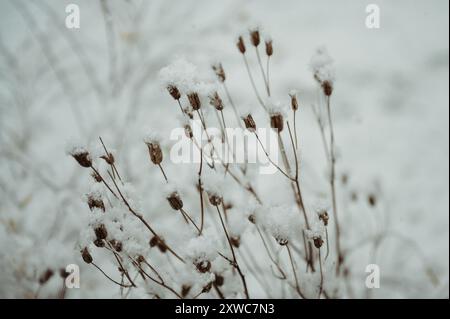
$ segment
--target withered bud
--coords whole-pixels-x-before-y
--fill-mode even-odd
[[[256,124],[251,114],[246,115],[248,116],[242,117],[242,118],[244,122],[246,129],[247,129],[251,132],[255,132],[256,130]]]
[[[255,224],[256,222],[256,216],[253,214],[252,214],[248,216],[248,220],[252,223]]]
[[[64,279],[68,277],[70,273],[65,270],[67,269],[63,268],[61,268],[60,267],[59,272],[60,277]]]
[[[149,242],[150,247],[155,247],[158,243],[159,240],[157,236],[153,236]]]
[[[298,109],[298,103],[296,94],[294,93],[295,94],[290,94],[291,100],[291,106],[292,110],[297,111]]]
[[[164,240],[157,236],[153,236],[149,242],[150,247],[155,247],[155,246],[163,253],[165,253],[167,250],[167,246],[164,241]]]
[[[278,244],[282,246],[283,246],[287,245],[289,241],[288,240],[288,239],[282,236],[276,236],[275,238]]]
[[[153,164],[158,165],[162,162],[163,158],[163,154],[159,144],[157,143],[145,143],[147,144],[150,158]]]
[[[179,100],[181,96],[181,95],[177,87],[173,85],[169,85],[168,84],[167,89],[170,94],[175,100]]]
[[[101,248],[105,247],[105,243],[103,239],[100,239],[98,238],[93,241],[93,242],[96,247]]]
[[[373,207],[376,205],[376,196],[373,194],[369,194],[367,198],[368,200],[369,205]]]
[[[92,161],[89,152],[85,151],[81,152],[74,153],[72,154],[73,158],[83,167],[88,168],[92,166]]]
[[[223,285],[224,283],[224,277],[222,275],[216,274],[215,275],[215,279],[214,284],[219,287]]]
[[[101,175],[94,171],[91,174],[92,177],[95,181],[96,182],[100,183],[101,182],[104,180],[102,179]]]
[[[225,74],[224,70],[221,63],[213,65],[212,64],[212,69],[213,69],[220,82],[225,82],[226,77]]]
[[[230,240],[231,244],[236,248],[239,248],[240,244],[240,237],[238,236],[234,237],[231,237]]]
[[[318,215],[319,219],[323,222],[324,226],[327,226],[328,225],[329,217],[328,213],[326,211],[322,211],[318,213]]]
[[[260,36],[259,31],[260,30],[256,29],[251,31],[250,32],[251,43],[256,47],[259,45],[260,41]]]
[[[280,114],[275,114],[270,116],[270,123],[271,127],[279,132],[280,132],[283,130],[284,126],[284,120],[282,115]]]
[[[93,259],[86,246],[82,251],[81,249],[81,254],[83,259],[85,263],[89,264],[92,263]]]
[[[168,201],[173,210],[179,210],[183,208],[183,202],[180,197],[178,193],[179,192],[172,192],[167,198]]]
[[[313,239],[314,245],[316,248],[320,248],[323,244],[323,238],[322,240],[321,236],[314,236]]]
[[[54,271],[50,269],[47,269],[39,278],[39,282],[41,285],[46,283],[54,274]]]
[[[120,252],[121,252],[123,247],[122,242],[121,242],[117,240],[113,239],[109,241],[110,245],[114,248],[115,251]]]
[[[115,163],[115,159],[112,153],[108,153],[107,155],[103,155],[99,157],[105,160],[107,164],[112,165]]]
[[[187,138],[192,139],[193,137],[193,132],[191,126],[188,124],[187,123],[184,127],[184,131]]]
[[[198,95],[198,93],[195,92],[187,94],[188,99],[190,104],[194,111],[200,109],[201,105],[200,99]]]
[[[139,264],[140,264],[145,261],[145,258],[141,255],[139,255],[136,260]]]
[[[97,198],[91,195],[88,195],[87,201],[89,208],[91,211],[95,208],[98,208],[105,212],[105,206],[103,201],[101,198]]]
[[[239,50],[242,54],[245,54],[246,49],[242,36],[240,36],[238,37],[237,46]]]
[[[332,82],[326,81],[325,80],[322,84],[322,88],[325,95],[327,96],[331,96],[331,95],[333,91],[333,87],[331,83]]]
[[[205,273],[209,271],[211,268],[211,262],[207,260],[202,260],[194,263],[194,266],[195,264],[197,270],[201,273]]]
[[[223,110],[224,106],[223,105],[222,100],[219,96],[217,92],[214,93],[214,94],[209,97],[210,101],[210,105],[214,106],[216,109],[216,110],[220,111]]]
[[[219,206],[222,202],[222,197],[216,194],[208,194],[209,201],[211,205],[215,206]]]
[[[188,295],[191,289],[191,285],[185,284],[183,284],[181,288],[181,296],[184,298]]]
[[[106,238],[108,234],[107,230],[104,224],[100,224],[99,226],[94,229],[94,232],[98,240],[99,239],[106,239]]]
[[[270,57],[271,56],[273,55],[273,49],[272,40],[269,40],[265,42],[265,47],[266,55]]]

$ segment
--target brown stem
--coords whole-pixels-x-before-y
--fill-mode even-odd
[[[250,81],[256,96],[258,101],[265,111],[267,112],[267,109],[262,100],[258,92],[252,75],[249,67],[247,59],[245,55],[246,54],[242,54],[246,68]]]
[[[127,288],[134,287],[131,285],[125,285],[118,282],[113,279],[109,276],[98,266],[93,262],[90,263],[96,268],[108,279],[112,282],[120,286],[121,287]]]
[[[255,47],[255,49],[257,57],[258,62],[261,72],[264,82],[267,94],[270,98],[270,91],[266,77],[262,64],[259,52],[258,47]]]
[[[304,299],[306,299],[301,290],[299,284],[295,268],[295,265],[292,256],[289,246],[290,245],[286,245],[287,250],[289,257],[292,268],[293,274],[295,279],[296,289],[299,295]]]

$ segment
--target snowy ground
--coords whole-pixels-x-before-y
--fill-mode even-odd
[[[312,208],[317,199],[330,196],[326,178],[326,164],[319,131],[309,104],[316,102],[317,90],[308,65],[316,46],[325,45],[335,62],[337,77],[332,101],[338,155],[337,172],[350,176],[347,185],[338,184],[339,205],[343,226],[343,244],[350,249],[381,230],[386,232],[375,255],[368,244],[347,258],[351,266],[353,294],[343,292],[342,297],[409,298],[449,298],[449,247],[448,114],[448,1],[294,1],[107,1],[114,34],[112,41],[108,41],[100,1],[69,1],[80,5],[81,29],[68,31],[64,25],[66,1],[0,1],[0,157],[0,297],[33,297],[39,287],[37,279],[47,267],[58,269],[72,263],[81,266],[81,288],[66,291],[67,298],[120,297],[119,291],[93,268],[83,264],[78,252],[80,237],[90,213],[82,197],[88,191],[89,177],[65,152],[66,141],[73,137],[96,144],[99,134],[115,150],[119,169],[134,186],[148,217],[162,230],[172,231],[185,228],[171,211],[161,194],[162,178],[158,169],[150,165],[146,148],[142,141],[142,128],[148,126],[161,131],[165,137],[177,123],[178,107],[159,83],[158,71],[179,55],[207,71],[213,61],[221,61],[226,71],[229,88],[238,105],[256,104],[242,59],[234,43],[237,35],[256,23],[274,39],[274,55],[270,65],[273,96],[285,103],[289,102],[288,90],[297,89],[301,106],[298,118],[306,204]],[[279,174],[274,176],[255,176],[257,190],[267,202],[280,203],[292,200],[288,185]],[[365,266],[370,263],[379,264],[381,273],[381,288],[376,290],[365,290]],[[381,16],[381,29],[368,29],[365,25],[367,3],[379,4]],[[194,168],[189,165],[175,165],[168,163],[168,176],[177,176],[182,184],[190,179]],[[54,297],[62,282],[56,276],[39,290],[39,297]],[[250,275],[250,294],[255,297],[270,297]],[[98,255],[106,270],[115,271],[106,256]],[[378,199],[374,208],[366,203],[370,193]],[[254,73],[258,75],[255,55],[249,54]],[[258,262],[262,268],[269,262],[257,253]],[[187,199],[186,206],[197,207],[197,196],[194,201]],[[233,115],[228,108],[224,113],[231,122]],[[284,297],[297,297],[287,291]],[[230,197],[240,197],[237,190]]]

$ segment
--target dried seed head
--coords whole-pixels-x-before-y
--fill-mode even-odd
[[[90,253],[89,252],[87,247],[85,247],[82,251],[81,249],[81,254],[84,261],[85,262],[88,264],[92,263],[93,259]]]
[[[215,279],[214,284],[219,287],[223,285],[224,283],[224,277],[222,275],[216,274],[215,275]]]
[[[63,268],[61,268],[60,267],[59,272],[60,277],[64,279],[68,277],[70,273],[65,270],[67,269]]]
[[[95,208],[101,209],[104,213],[105,211],[105,206],[103,200],[100,198],[92,195],[88,195],[87,200],[88,205],[90,210],[92,211]]]
[[[122,242],[121,242],[117,240],[113,239],[109,241],[110,245],[114,248],[115,251],[120,252],[121,252],[123,247]]]
[[[325,81],[321,84],[322,86],[323,91],[326,96],[331,96],[331,95],[333,91],[333,87],[331,82],[329,81]]]
[[[93,241],[93,242],[96,247],[101,248],[105,247],[105,243],[104,240],[98,238]]]
[[[248,216],[248,220],[252,223],[255,224],[256,222],[256,216],[253,214],[252,214]]]
[[[181,288],[181,296],[184,298],[188,295],[191,289],[191,285],[185,284],[183,284]]]
[[[239,248],[240,244],[240,237],[238,236],[234,237],[231,237],[230,240],[231,244],[236,248]]]
[[[316,248],[320,248],[323,244],[323,238],[322,240],[321,236],[314,236],[313,239],[314,245]]]
[[[157,236],[153,236],[149,242],[150,247],[155,247],[158,243],[159,240]]]
[[[287,238],[280,236],[276,236],[275,238],[278,244],[282,246],[283,246],[287,245],[289,241],[288,240]]]
[[[224,70],[221,63],[216,64],[212,65],[212,69],[213,69],[220,82],[225,82],[226,77],[225,74]]]
[[[161,251],[159,252],[165,253],[167,250],[167,246],[164,241],[164,240],[159,237],[157,237],[157,242],[156,244],[157,248]]]
[[[108,153],[107,155],[103,155],[99,157],[105,160],[107,164],[112,165],[115,163],[115,159],[112,153]]]
[[[180,197],[178,193],[179,192],[172,192],[167,198],[168,201],[173,210],[179,210],[183,208],[183,202]]]
[[[376,205],[376,196],[373,194],[369,194],[367,198],[369,205],[373,207]]]
[[[223,110],[224,106],[223,105],[222,100],[219,96],[217,92],[213,92],[215,93],[209,97],[210,101],[210,105],[214,106],[216,109],[217,110],[219,111]]]
[[[141,255],[139,255],[136,260],[138,260],[136,261],[140,264],[145,261],[145,258]]]
[[[242,36],[239,36],[238,39],[237,44],[238,50],[239,48],[240,53],[245,54],[246,49]]]
[[[280,132],[283,130],[284,126],[284,120],[282,115],[280,114],[274,114],[270,116],[270,123],[271,127],[279,132]]]
[[[47,269],[39,278],[39,282],[41,285],[46,283],[54,274],[54,271],[50,269]]]
[[[168,84],[167,89],[170,94],[175,100],[179,100],[181,96],[181,95],[177,87],[173,85],[169,85]]]
[[[193,132],[191,126],[188,124],[187,123],[184,127],[184,131],[187,138],[192,139],[193,137]]]
[[[296,93],[290,93],[291,101],[291,106],[292,110],[297,111],[298,109],[298,103]]]
[[[88,168],[92,166],[92,161],[90,155],[88,151],[81,151],[83,152],[79,152],[73,153],[71,154],[76,161],[83,167]]]
[[[194,266],[195,264],[197,270],[201,273],[204,273],[209,272],[210,268],[211,270],[211,262],[207,260],[201,260],[194,263]]]
[[[327,211],[320,211],[318,214],[319,219],[323,222],[324,226],[327,226],[328,224],[329,219],[329,215],[328,215]]]
[[[256,130],[256,124],[251,114],[249,114],[244,117],[241,118],[243,119],[246,129],[247,129],[251,132],[255,132]]]
[[[251,30],[250,33],[251,42],[256,48],[259,45],[260,41],[260,34],[258,29],[253,29],[255,30]]]
[[[222,197],[216,194],[208,194],[209,201],[211,205],[215,206],[219,206],[222,202]]]
[[[273,53],[273,49],[272,40],[267,40],[265,43],[265,47],[266,55],[270,57]]]
[[[100,224],[99,226],[94,229],[94,232],[96,236],[96,238],[101,240],[106,238],[108,234],[107,230],[104,224]]]
[[[198,95],[198,93],[195,92],[187,94],[188,99],[190,104],[194,111],[200,109],[201,105],[200,99]]]
[[[159,143],[155,142],[150,142],[152,143],[145,143],[147,144],[150,158],[153,164],[158,165],[162,162],[163,158],[162,150],[161,149]]]
[[[101,175],[94,171],[91,174],[92,177],[95,181],[96,182],[100,183],[101,182],[104,180],[102,179]]]

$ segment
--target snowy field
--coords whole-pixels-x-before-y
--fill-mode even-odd
[[[236,1],[118,1],[22,1],[0,1],[0,298],[175,298],[180,295],[187,298],[246,298],[240,271],[226,260],[233,257],[216,210],[225,218],[226,228],[233,239],[236,257],[251,298],[449,298],[449,185],[448,2],[444,0],[428,1]],[[148,128],[160,135],[164,170],[171,183],[175,184],[188,214],[199,226],[202,212],[197,188],[199,163],[175,164],[168,157],[174,142],[169,139],[172,130],[181,126],[179,106],[166,90],[167,80],[179,83],[191,77],[214,82],[223,101],[227,126],[239,127],[222,85],[215,78],[210,65],[221,62],[226,74],[226,84],[237,108],[251,107],[258,127],[270,127],[270,121],[258,104],[241,54],[236,46],[237,36],[244,35],[249,66],[261,96],[266,94],[254,47],[249,42],[249,28],[260,27],[262,67],[266,68],[265,39],[273,39],[273,54],[270,59],[270,86],[272,99],[287,107],[285,118],[292,122],[289,91],[296,90],[299,108],[296,114],[300,179],[305,211],[312,222],[309,230],[289,182],[281,172],[263,176],[253,164],[244,175],[240,165],[231,165],[243,184],[251,184],[261,201],[230,177],[203,165],[204,225],[202,236],[165,200],[171,193],[159,168],[151,162],[146,143]],[[332,58],[335,71],[331,101],[336,160],[336,196],[340,230],[339,242],[345,261],[337,263],[335,220],[329,179],[331,172],[312,105],[322,108],[326,120],[325,98],[311,71],[311,57],[324,46]],[[99,183],[67,153],[73,139],[88,150],[105,181],[119,195],[106,171],[111,168],[98,155],[104,154],[99,135],[112,154],[124,185],[114,176],[131,209]],[[65,288],[61,272],[71,263],[80,266],[79,288]],[[66,29],[66,4],[77,3],[80,10],[80,29]],[[366,28],[367,4],[376,3],[380,10],[380,28]],[[368,264],[379,266],[379,288],[367,288]],[[221,127],[206,96],[201,96],[207,124]],[[154,236],[138,218],[142,216],[166,241],[167,246],[148,244]],[[86,202],[91,195],[100,196],[106,209],[89,209]],[[111,281],[79,254],[85,247],[98,267],[124,288]],[[285,123],[282,134],[293,170],[294,155]],[[99,225],[106,225],[108,235],[106,243],[94,245]],[[150,277],[163,279],[163,286],[138,273],[136,263],[142,264]],[[326,228],[315,212],[326,208],[330,219]],[[215,206],[210,203],[213,194],[223,197],[224,206]],[[315,249],[316,236],[330,241]],[[308,251],[316,270],[307,269]],[[263,246],[258,228],[268,243],[268,250]],[[160,70],[169,65],[172,78]],[[190,105],[186,96],[182,96],[182,107]],[[329,143],[329,125],[325,119],[326,138]],[[170,66],[174,61],[183,61],[180,68]],[[279,246],[280,236],[290,244]],[[184,263],[166,248],[175,250]],[[288,256],[289,246],[295,271]],[[256,224],[247,221],[256,215]],[[146,262],[136,261],[141,254]]]

